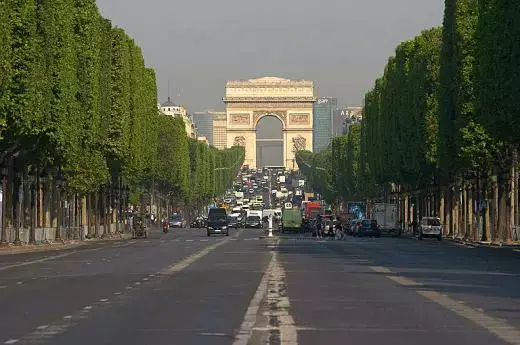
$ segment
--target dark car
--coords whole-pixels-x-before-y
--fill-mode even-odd
[[[381,235],[381,231],[379,225],[378,225],[376,220],[375,220],[364,219],[359,222],[355,229],[353,233],[354,236],[362,237],[365,236],[376,237],[380,237]]]
[[[246,218],[245,227],[248,228],[262,228],[263,226],[262,220],[260,216],[249,216]]]
[[[209,210],[207,225],[207,236],[211,236],[212,233],[225,234],[227,237],[229,234],[229,220],[227,214],[226,208],[213,208]]]
[[[229,220],[229,227],[232,228],[238,229],[240,225],[239,222],[239,218],[240,217],[232,215],[234,216],[228,216]]]
[[[170,216],[169,223],[169,227],[174,228],[185,228],[186,226],[186,221],[185,221],[183,216],[179,214],[172,214],[174,215]]]

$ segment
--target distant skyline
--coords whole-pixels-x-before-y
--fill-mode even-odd
[[[115,25],[124,29],[142,47],[146,64],[156,70],[159,102],[165,102],[168,96],[168,81],[170,82],[172,102],[186,106],[190,113],[207,109],[224,110],[223,98],[226,80],[247,79],[265,76],[314,80],[316,97],[338,97],[338,105],[361,105],[365,94],[382,73],[388,57],[394,54],[395,48],[400,42],[413,38],[423,30],[442,23],[443,0],[324,0],[319,2],[307,0],[265,0],[258,2],[239,0],[196,0],[176,2],[161,0],[97,0],[101,13]]]

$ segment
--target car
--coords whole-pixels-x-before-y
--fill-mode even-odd
[[[359,237],[369,236],[370,237],[380,237],[381,235],[381,231],[378,225],[376,220],[364,219],[359,221],[358,222],[354,230],[353,235]]]
[[[205,226],[206,221],[205,221],[204,217],[200,216],[198,217],[196,217],[190,224],[190,228],[204,228]]]
[[[174,214],[170,216],[169,223],[169,227],[174,228],[185,228],[186,226],[186,222],[181,214]]]
[[[262,228],[263,226],[263,225],[261,217],[256,215],[252,215],[247,217],[245,223],[245,227],[248,228]]]
[[[228,227],[238,229],[240,226],[241,217],[239,213],[235,213],[228,216],[229,222],[229,223]]]
[[[440,241],[442,240],[443,228],[439,217],[424,217],[421,219],[418,237],[419,240],[421,240],[424,238],[429,238],[433,237]]]
[[[224,234],[229,237],[229,220],[227,214],[226,208],[211,208],[209,211],[207,223],[207,237],[214,233],[219,234]]]

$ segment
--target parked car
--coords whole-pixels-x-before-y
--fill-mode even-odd
[[[378,225],[376,220],[364,219],[359,221],[358,222],[354,230],[353,235],[359,237],[367,236],[374,237],[380,237],[381,235],[381,231]]]
[[[181,214],[174,214],[170,216],[169,223],[169,227],[174,228],[185,228],[186,226],[186,222]]]
[[[425,237],[432,237],[436,238],[440,241],[442,238],[443,229],[441,223],[440,218],[436,217],[423,217],[421,220],[419,230],[418,239],[421,240]]]

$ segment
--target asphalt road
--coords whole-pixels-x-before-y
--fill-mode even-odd
[[[286,234],[277,239],[267,239],[261,230],[234,230],[230,236],[206,236],[204,230],[178,229],[167,234],[153,233],[149,239],[100,243],[60,252],[5,255],[0,256],[0,344],[218,344],[239,345],[282,344],[286,345],[307,344],[470,344],[475,345],[520,344],[520,253],[507,249],[475,248],[438,241],[385,238],[348,238],[344,241],[317,240],[300,235]]]

